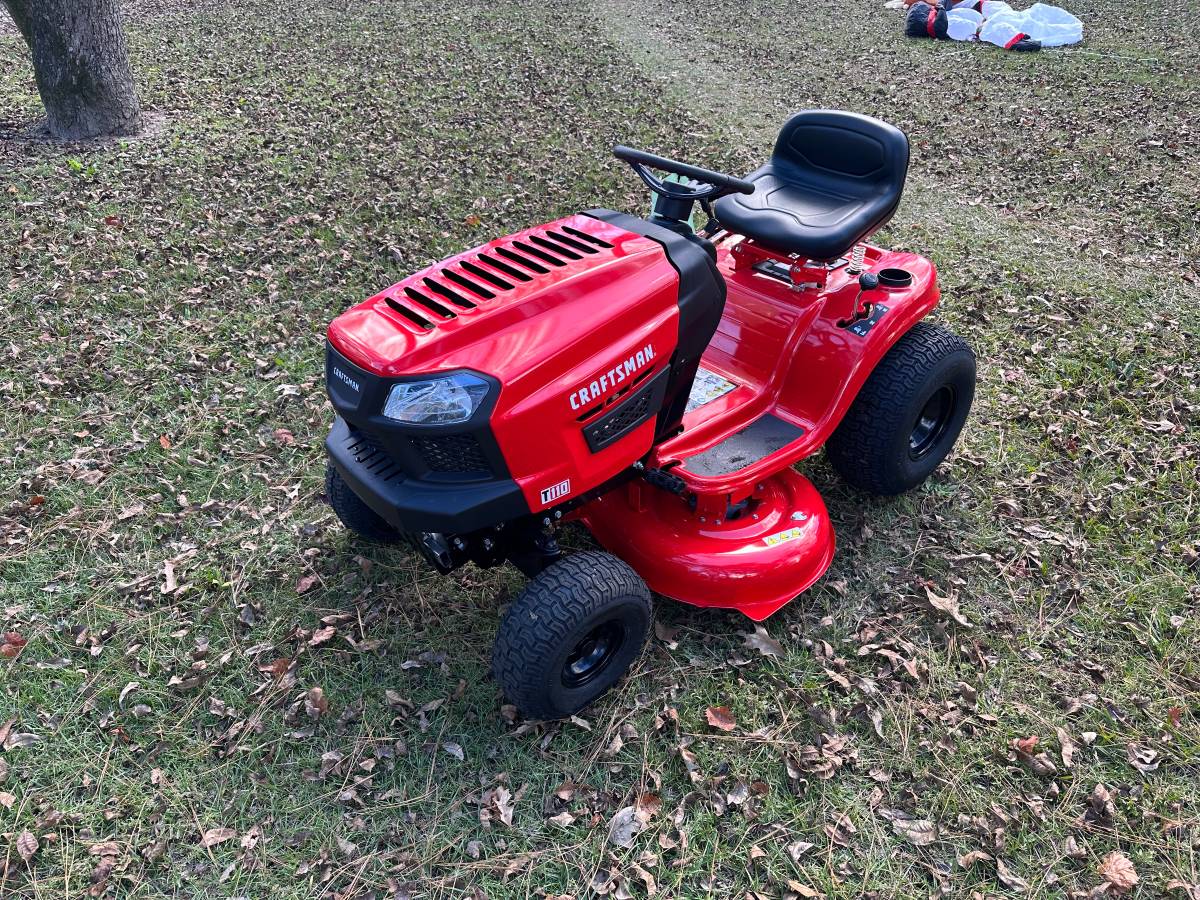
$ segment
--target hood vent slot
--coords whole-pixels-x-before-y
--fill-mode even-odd
[[[452,281],[461,287],[473,292],[483,299],[490,299],[494,298],[495,294],[483,287],[478,285],[448,268],[443,270],[443,274],[447,279]]]
[[[549,270],[538,263],[524,257],[506,248],[496,248],[496,254],[525,267],[536,274],[548,274]]]
[[[598,247],[610,249],[614,246],[611,243],[587,233],[571,227],[563,225],[562,230],[568,234],[583,241],[593,244]]]
[[[572,238],[549,229],[545,234],[547,238],[574,250],[589,255],[595,254],[599,252],[597,248],[578,241]]]
[[[473,275],[490,283],[503,290],[512,290],[512,285],[495,275],[467,261],[462,261],[460,264],[463,269]]]
[[[450,289],[439,282],[426,276],[422,281],[429,290],[440,295],[461,308],[468,309],[472,309],[476,307],[475,303]]]
[[[396,301],[393,297],[388,296],[384,298],[389,307],[408,321],[419,328],[426,331],[433,330],[434,326],[430,321],[414,311]]]
[[[481,253],[477,258],[478,261],[483,262],[495,269],[507,275],[517,281],[524,282],[533,281],[530,276],[495,258]]]
[[[559,259],[535,247],[533,247],[520,241],[514,241],[512,245],[524,253],[556,267],[562,267],[567,264]]]
[[[405,287],[404,292],[409,298],[422,307],[445,319],[452,319],[456,318],[457,314],[440,303],[410,287]]]
[[[547,250],[572,261],[583,259],[582,255],[572,250],[548,240],[538,235],[530,235],[530,241]]]

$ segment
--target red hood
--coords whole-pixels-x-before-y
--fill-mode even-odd
[[[597,292],[627,279],[645,294],[650,270],[669,278],[671,269],[664,270],[662,247],[653,241],[584,215],[575,215],[492,241],[417,272],[347,311],[330,324],[327,335],[334,346],[355,363],[386,377],[468,368],[508,380],[529,366],[532,356],[549,357],[597,329],[611,324],[613,310],[596,302]]]

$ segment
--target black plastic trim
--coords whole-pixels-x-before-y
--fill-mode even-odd
[[[658,414],[670,380],[670,369],[665,369],[639,387],[597,419],[583,428],[583,435],[592,453],[601,451],[627,435]],[[645,411],[639,411],[631,421],[621,421],[640,405]]]
[[[326,387],[335,411],[355,429],[364,433],[398,462],[407,477],[436,482],[456,483],[510,477],[506,462],[490,428],[490,418],[499,396],[500,385],[498,380],[487,374],[465,369],[420,375],[384,378],[353,363],[326,341]],[[417,381],[464,372],[486,381],[490,388],[486,397],[468,421],[451,425],[417,425],[398,422],[381,414],[392,385],[408,381]],[[449,472],[436,470],[428,465],[419,450],[415,439],[465,434],[473,435],[488,466],[488,471]]]
[[[679,431],[701,356],[711,341],[721,319],[726,298],[726,283],[698,236],[681,234],[641,218],[605,209],[592,209],[583,214],[650,239],[663,246],[668,260],[679,274],[678,304],[679,308],[678,344],[670,368],[671,374],[656,427],[656,440],[661,440]]]
[[[351,448],[357,441],[347,421],[337,416],[325,444],[330,459],[352,491],[392,526],[405,533],[434,532],[464,534],[529,515],[530,511],[519,486],[509,478],[455,485],[394,476],[377,472],[359,462]]]

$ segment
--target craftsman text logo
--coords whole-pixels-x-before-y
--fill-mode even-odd
[[[540,492],[541,504],[548,504],[570,493],[570,481],[568,479],[545,489]]]
[[[598,377],[589,384],[574,391],[570,397],[570,409],[578,411],[604,396],[610,389],[633,377],[638,372],[653,361],[656,355],[652,343],[646,346]]]
[[[353,389],[356,392],[361,392],[360,384],[335,366],[332,370],[333,375]]]

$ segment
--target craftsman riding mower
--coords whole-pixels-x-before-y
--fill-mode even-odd
[[[879,495],[895,495],[920,485],[946,456],[965,422],[975,389],[975,358],[965,341],[921,320],[940,300],[934,265],[916,254],[883,250],[863,242],[895,213],[906,178],[909,142],[900,130],[881,121],[846,112],[806,111],[785,123],[768,163],[741,179],[618,145],[614,150],[655,194],[647,219],[599,208],[502,237],[420,271],[337,317],[328,328],[327,388],[337,416],[328,440],[327,496],[344,526],[369,539],[407,542],[443,574],[469,562],[485,567],[511,562],[530,579],[502,619],[493,653],[493,673],[506,695],[530,718],[560,718],[577,712],[612,686],[639,655],[651,623],[651,592],[701,607],[733,608],[760,622],[814,583],[832,562],[834,535],[820,495],[792,466],[824,446],[832,467],[855,488]],[[581,523],[605,550],[563,553],[554,530],[570,521]],[[698,232],[688,225],[697,202],[710,217]]]

